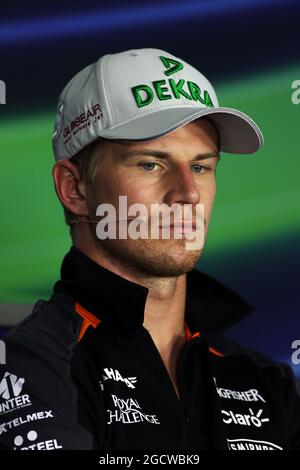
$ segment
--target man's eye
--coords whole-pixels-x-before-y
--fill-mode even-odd
[[[139,163],[139,166],[143,168],[145,170],[149,172],[153,170],[154,170],[155,166],[159,164],[156,163],[154,162],[141,162],[143,163]]]
[[[193,163],[192,168],[195,173],[204,173],[209,170],[208,168],[200,164],[194,164]]]

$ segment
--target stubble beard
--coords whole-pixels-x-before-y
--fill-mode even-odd
[[[139,238],[135,240],[129,237],[126,239],[113,239],[109,238],[102,240],[97,237],[95,229],[90,227],[93,232],[92,235],[94,239],[100,255],[106,257],[112,264],[116,266],[120,265],[130,273],[140,276],[153,277],[176,277],[186,273],[195,268],[200,258],[204,248],[195,250],[187,249],[187,245],[191,242],[183,236],[181,239],[175,239],[171,237],[170,239],[152,239],[149,231],[147,239]],[[208,225],[206,217],[204,220],[204,239],[206,239]],[[91,213],[96,213],[96,207],[94,205],[91,209]],[[99,201],[99,196],[92,199]]]
[[[161,240],[141,239],[133,240],[129,239],[123,240],[114,240],[110,239],[102,240],[97,239],[97,244],[100,251],[115,263],[127,266],[130,272],[147,276],[164,277],[173,277],[181,275],[195,268],[201,256],[203,249],[197,250],[186,250],[186,244],[187,240],[183,239],[177,240]]]

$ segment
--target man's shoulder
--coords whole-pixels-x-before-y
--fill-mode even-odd
[[[41,449],[47,448],[58,449],[91,448],[92,438],[78,423],[77,414],[77,389],[72,380],[72,368],[71,359],[74,353],[74,349],[78,343],[78,332],[80,328],[81,320],[74,312],[71,304],[64,297],[54,296],[48,301],[38,300],[34,306],[33,311],[8,334],[4,339],[6,347],[6,364],[0,364],[0,449],[13,449],[15,435],[17,431],[15,427],[21,425],[26,436],[32,429],[32,422],[34,422],[34,430],[39,439],[38,443],[34,442],[30,448],[36,449],[38,444]]]
[[[71,300],[62,295],[54,295],[48,300],[39,299],[33,307],[32,312],[19,323],[3,338],[6,346],[7,361],[21,364],[33,359],[39,357],[45,361],[54,358],[57,360],[70,360],[73,351],[77,344],[82,320],[76,313]]]
[[[236,363],[246,364],[246,362],[253,367],[264,372],[267,369],[273,369],[281,379],[294,382],[295,380],[292,369],[288,363],[280,362],[269,356],[256,350],[243,345],[226,335],[216,335],[210,338],[210,347],[214,350],[218,351],[221,356],[231,358],[236,361]]]
[[[60,392],[60,396],[65,396],[68,389],[71,395],[72,384],[71,380],[72,364],[72,359],[75,349],[78,344],[79,331],[82,322],[79,316],[75,313],[71,302],[62,296],[54,295],[48,300],[38,300],[34,306],[32,312],[10,331],[8,335],[3,338],[6,349],[6,363],[0,366],[0,380],[10,376],[22,379],[25,384],[23,388],[29,396],[47,397],[47,402],[53,406],[56,402],[56,393]]]

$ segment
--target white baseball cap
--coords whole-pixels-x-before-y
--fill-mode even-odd
[[[219,106],[217,97],[213,87],[203,74],[184,61],[165,51],[147,48],[131,50],[103,56],[97,62],[86,67],[71,79],[62,92],[59,98],[55,128],[53,136],[53,147],[56,160],[69,159],[87,145],[99,138],[138,141],[150,140],[163,136],[184,125],[201,117],[208,116],[218,130],[220,141],[220,151],[231,153],[247,154],[256,152],[263,145],[263,136],[259,128],[251,118],[239,110]]]

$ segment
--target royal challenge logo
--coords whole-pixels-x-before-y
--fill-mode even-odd
[[[108,417],[107,424],[109,425],[113,423],[133,424],[137,423],[144,422],[151,424],[160,424],[160,423],[156,415],[154,414],[145,413],[144,411],[136,399],[130,398],[120,398],[115,395],[111,395],[113,405],[112,409],[107,410]]]

